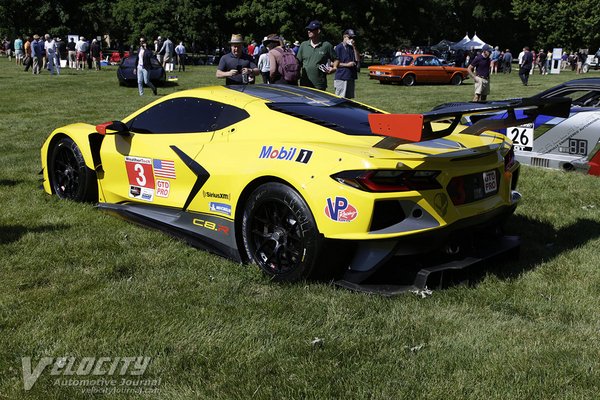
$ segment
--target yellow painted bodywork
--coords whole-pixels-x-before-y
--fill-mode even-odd
[[[244,207],[242,193],[257,182],[276,181],[285,182],[302,196],[311,210],[320,232],[327,238],[359,240],[400,237],[421,232],[413,230],[403,232],[377,233],[369,232],[375,200],[392,199],[412,202],[432,216],[440,225],[425,230],[442,228],[457,221],[511,205],[510,173],[504,173],[504,156],[510,148],[511,142],[501,134],[490,132],[477,136],[454,133],[443,139],[447,146],[427,142],[401,145],[394,150],[373,148],[382,137],[348,135],[269,109],[265,100],[223,87],[213,87],[182,91],[157,100],[122,121],[126,123],[138,114],[160,102],[177,97],[194,97],[210,99],[245,109],[251,116],[220,131],[194,134],[145,134],[133,133],[128,136],[111,134],[104,137],[99,154],[100,165],[94,165],[89,137],[96,134],[93,125],[73,124],[54,130],[40,151],[44,170],[44,189],[51,194],[47,164],[48,146],[57,135],[68,135],[78,144],[89,168],[97,171],[100,203],[137,203],[182,208],[196,180],[196,175],[175,153],[170,146],[176,146],[210,173],[210,177],[189,204],[187,211],[210,214],[228,219],[236,219],[236,213]],[[410,169],[442,171],[437,178],[443,188],[435,190],[383,193],[366,192],[335,181],[331,176],[344,170]],[[165,179],[170,185],[168,197],[153,196],[151,202],[132,198],[125,157],[170,160],[174,162],[176,179]],[[497,169],[500,173],[499,194],[465,205],[454,207],[450,201],[445,213],[435,208],[434,197],[439,193],[446,193],[445,188],[452,177],[484,172]],[[357,210],[356,218],[347,222],[338,222],[326,216],[327,200],[342,197]],[[281,154],[294,151],[294,159],[259,158],[270,147]],[[301,149],[313,151],[309,163],[294,162]],[[230,215],[210,208],[211,203],[221,203],[231,207]],[[465,155],[483,155],[461,161]]]

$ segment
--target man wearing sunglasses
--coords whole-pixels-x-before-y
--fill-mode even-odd
[[[151,64],[152,52],[147,46],[145,38],[140,38],[140,45],[137,56],[136,55],[134,74],[137,74],[137,78],[139,93],[141,97],[144,93],[144,84],[146,84],[152,91],[154,95],[157,95],[157,89],[152,83],[149,78],[149,71],[152,67]]]

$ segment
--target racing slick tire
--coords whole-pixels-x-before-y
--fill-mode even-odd
[[[402,79],[402,83],[406,86],[413,86],[415,83],[415,76],[411,74],[406,74]]]
[[[317,261],[322,244],[322,240],[317,228],[314,218],[308,206],[302,197],[294,190],[288,186],[281,183],[270,182],[260,186],[252,192],[245,205],[242,222],[242,231],[244,247],[249,260],[258,265],[261,270],[274,281],[281,282],[296,282],[310,278]]]
[[[455,74],[451,79],[451,84],[457,86],[462,84],[463,80],[462,76],[459,74]]]
[[[70,137],[64,137],[53,144],[49,154],[48,171],[52,192],[62,199],[68,199],[81,202],[95,202],[98,198],[97,180],[95,172],[86,166],[82,153],[76,143]]]

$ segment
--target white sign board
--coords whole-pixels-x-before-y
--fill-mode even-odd
[[[552,53],[551,68],[550,73],[553,74],[559,74],[561,69],[561,65],[562,53],[563,53],[562,48],[554,48]]]

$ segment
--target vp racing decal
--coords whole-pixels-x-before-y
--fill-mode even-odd
[[[339,222],[350,222],[356,218],[358,214],[357,209],[349,203],[345,197],[335,197],[334,199],[330,198],[327,199],[327,204],[325,208],[325,215],[334,221]]]

